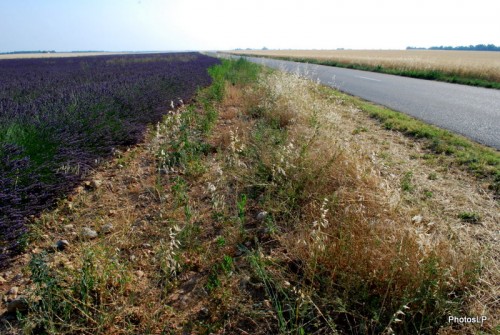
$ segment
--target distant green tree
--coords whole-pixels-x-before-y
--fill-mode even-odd
[[[479,45],[459,46],[455,47],[451,46],[433,46],[429,48],[418,47],[414,47],[410,46],[405,49],[409,50],[451,50],[472,51],[500,51],[500,46],[496,46],[493,44],[487,44],[489,45],[481,44],[477,44]]]

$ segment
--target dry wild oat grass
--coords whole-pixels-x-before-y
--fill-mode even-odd
[[[498,306],[497,297],[499,277],[498,265],[499,255],[496,249],[499,206],[492,196],[469,176],[457,170],[430,164],[423,160],[424,148],[400,134],[386,131],[353,107],[345,106],[341,100],[320,94],[317,86],[296,77],[277,73],[266,81],[271,101],[278,104],[288,112],[290,107],[297,108],[297,118],[301,120],[289,128],[290,138],[298,142],[314,138],[315,145],[311,147],[309,169],[313,170],[334,155],[336,160],[322,176],[317,175],[319,183],[312,182],[313,193],[328,195],[336,206],[329,206],[331,216],[325,210],[326,202],[312,202],[304,212],[302,229],[298,229],[298,236],[283,235],[282,242],[297,259],[307,259],[316,253],[305,245],[321,241],[320,249],[325,251],[322,260],[315,260],[341,274],[345,272],[362,277],[369,273],[382,282],[394,281],[398,285],[418,285],[421,260],[434,253],[441,257],[442,264],[451,281],[456,285],[473,266],[480,266],[483,270],[479,281],[471,292],[468,309],[471,315],[486,315],[490,326],[497,324]],[[460,220],[458,214],[465,209],[481,215],[481,225],[471,225]],[[412,171],[412,182],[415,188],[411,193],[402,191],[400,182],[406,171]],[[303,126],[314,117],[321,126],[319,131]],[[400,261],[408,268],[392,270],[396,260]],[[323,236],[318,240],[319,231],[311,240],[310,235],[320,226]],[[346,242],[339,238],[339,231],[350,237]],[[429,180],[430,174],[439,174],[438,180]],[[318,225],[318,217],[329,224]],[[356,132],[360,125],[367,128],[362,132]],[[307,241],[301,249],[297,241]],[[396,286],[391,294],[399,294]],[[288,156],[293,166],[293,154]]]

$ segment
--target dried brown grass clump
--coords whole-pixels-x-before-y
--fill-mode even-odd
[[[259,206],[270,212],[277,230],[281,234],[276,237],[285,248],[290,261],[297,267],[295,276],[274,273],[277,278],[284,277],[307,293],[325,320],[330,310],[349,309],[348,324],[336,311],[329,315],[343,331],[360,331],[362,322],[373,331],[409,331],[407,327],[425,324],[426,329],[437,329],[444,314],[463,308],[458,301],[474,282],[478,264],[474,262],[475,252],[460,250],[461,257],[456,257],[456,248],[444,235],[424,236],[413,226],[411,216],[392,201],[395,192],[400,194],[399,185],[392,185],[381,177],[377,166],[354,144],[345,140],[346,133],[341,130],[341,102],[322,97],[318,86],[296,76],[274,73],[260,83],[266,94],[258,93],[261,98],[258,105],[263,122],[271,127],[254,129],[254,138],[247,146],[254,149],[259,161],[249,182],[260,186]],[[407,308],[404,327],[400,317],[393,316]],[[283,117],[295,122],[272,122]],[[458,300],[450,299],[451,291]],[[252,116],[256,110],[249,110]]]

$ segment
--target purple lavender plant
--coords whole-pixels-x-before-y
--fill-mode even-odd
[[[219,63],[216,59],[196,53],[174,53],[168,54],[125,55],[64,58],[0,60],[0,268],[6,265],[11,255],[19,250],[19,239],[27,229],[25,225],[27,217],[53,205],[55,199],[71,189],[95,163],[96,159],[108,156],[114,146],[134,144],[141,140],[147,125],[159,121],[172,101],[188,101],[199,87],[207,86],[211,81],[206,68]],[[64,166],[79,166],[78,173],[70,169],[60,169]]]

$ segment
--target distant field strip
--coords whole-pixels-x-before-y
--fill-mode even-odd
[[[418,50],[300,50],[245,50],[230,52],[235,54],[270,57],[296,61],[351,68],[406,76],[425,79],[429,79],[478,86],[494,88],[500,88],[500,52],[449,51]]]
[[[56,53],[28,53],[6,54],[0,54],[0,60],[5,59],[15,59],[38,58],[56,58],[73,57],[92,56],[113,55],[117,55],[122,54],[120,55],[128,54],[125,52],[58,52]]]

